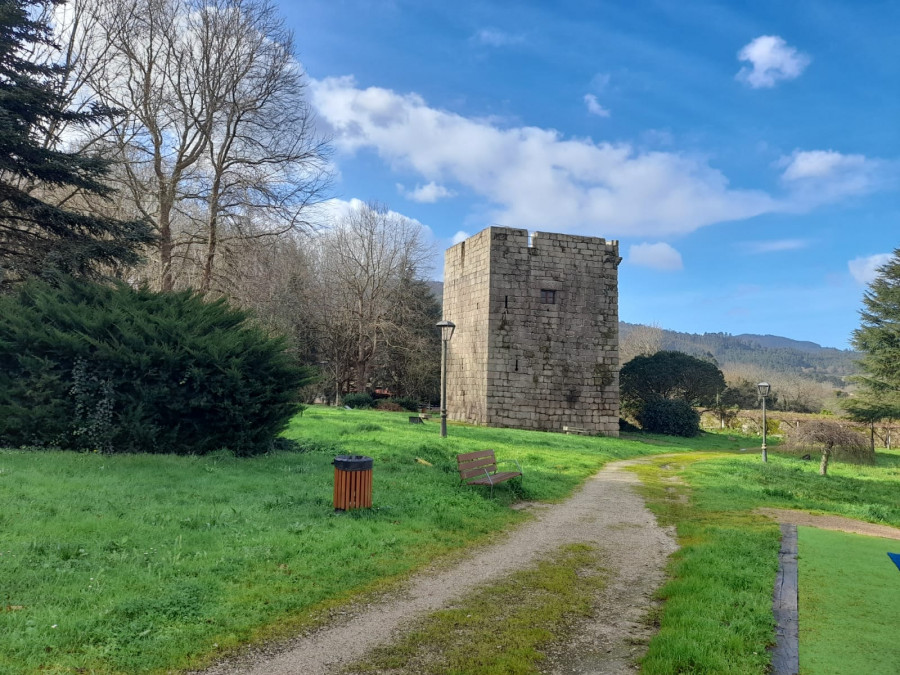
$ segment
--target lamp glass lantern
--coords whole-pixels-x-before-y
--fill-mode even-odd
[[[435,325],[440,328],[441,332],[441,338],[443,342],[447,342],[451,339],[456,326],[453,322],[446,320],[442,320]]]
[[[764,398],[768,396],[770,389],[770,384],[766,382],[762,382],[757,384],[759,395]]]

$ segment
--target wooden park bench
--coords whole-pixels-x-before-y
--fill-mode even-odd
[[[500,460],[500,464],[511,462],[517,466],[518,471],[498,472],[497,467],[498,463],[492,449],[457,455],[458,468],[461,482],[470,485],[490,485],[492,497],[494,485],[518,477],[524,477],[521,468],[517,460]]]

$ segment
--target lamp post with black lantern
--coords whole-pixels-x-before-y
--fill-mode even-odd
[[[441,362],[441,430],[440,435],[442,438],[447,436],[447,396],[446,392],[447,386],[447,358],[448,344],[452,336],[455,329],[455,324],[447,320],[442,320],[436,324],[441,330],[442,349]]]
[[[757,385],[759,394],[762,399],[763,421],[762,462],[767,463],[767,427],[766,404],[770,389],[770,384],[766,382],[762,382]]]

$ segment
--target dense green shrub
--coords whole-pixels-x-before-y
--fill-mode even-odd
[[[687,437],[697,436],[700,431],[700,415],[690,404],[682,400],[659,398],[653,398],[644,403],[641,409],[637,412],[636,417],[642,428],[646,432]]]
[[[308,379],[308,373],[294,364],[280,339],[272,339],[248,321],[248,314],[230,307],[222,300],[208,302],[192,292],[162,293],[64,280],[53,286],[40,282],[28,282],[13,296],[0,297],[0,446],[45,446],[111,452],[172,452],[182,454],[204,454],[226,446],[240,456],[266,451],[297,408],[297,391]]]
[[[374,399],[370,393],[349,393],[343,397],[342,402],[344,406],[351,408],[370,408],[374,406]]]
[[[418,412],[422,404],[418,400],[411,397],[393,397],[385,400],[397,405],[402,409],[413,412]]]

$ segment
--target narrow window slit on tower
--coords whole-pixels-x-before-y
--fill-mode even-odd
[[[508,296],[504,296],[504,308],[507,309],[508,309]]]
[[[515,362],[515,370],[517,373],[519,369],[518,364],[518,359],[516,359]]]

